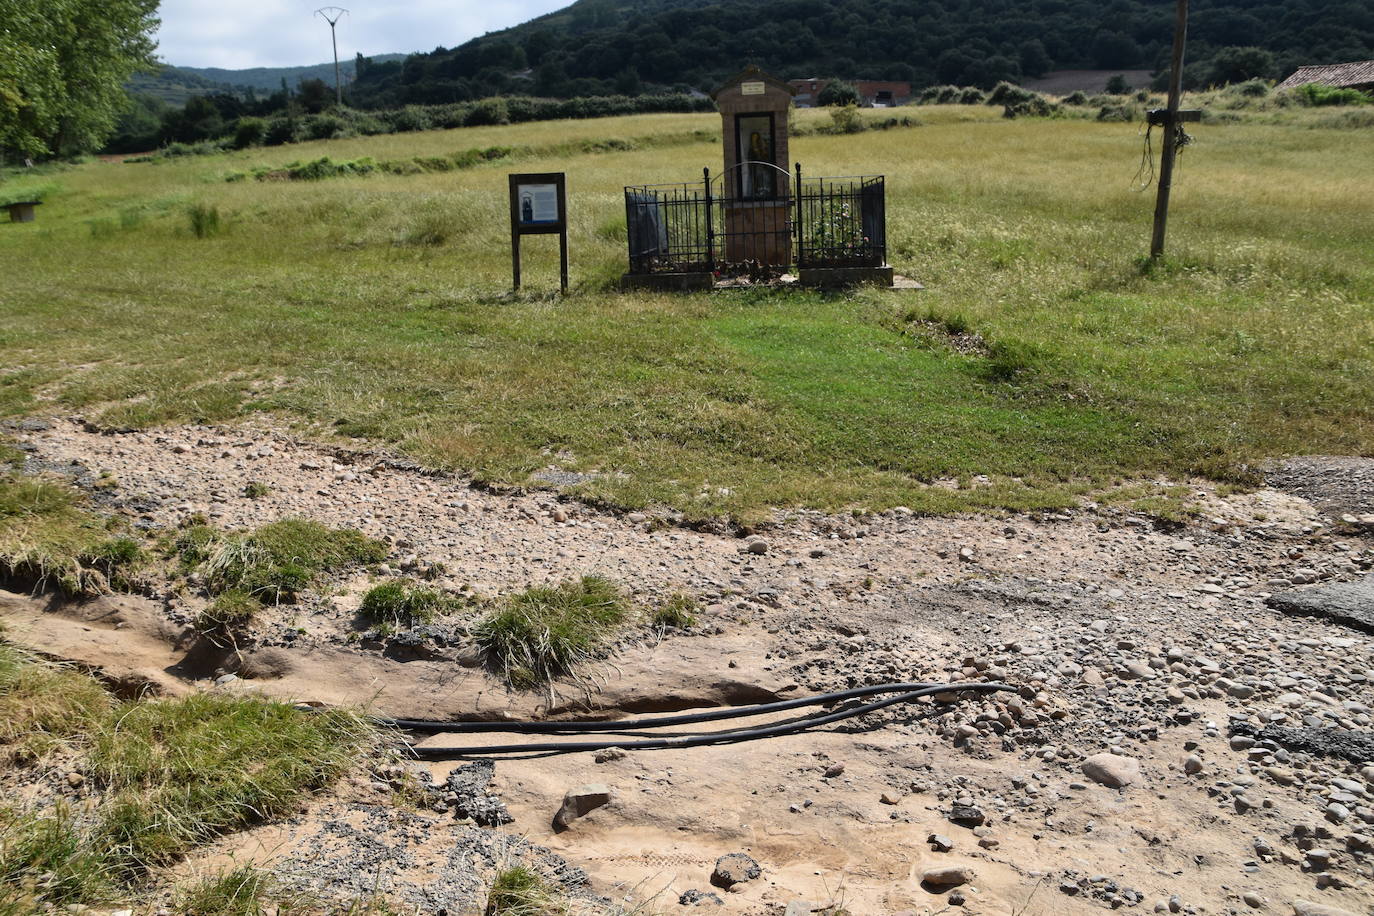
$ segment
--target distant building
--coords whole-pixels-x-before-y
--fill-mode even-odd
[[[859,95],[862,107],[893,107],[905,104],[910,101],[912,94],[910,82],[900,81],[886,81],[858,80],[853,82]],[[829,79],[811,78],[790,80],[790,85],[796,90],[795,103],[798,108],[817,107],[820,94],[833,81]]]
[[[1280,90],[1297,88],[1304,85],[1317,83],[1339,88],[1345,88],[1369,91],[1374,91],[1374,60],[1340,64],[1318,65],[1301,67],[1278,86]]]

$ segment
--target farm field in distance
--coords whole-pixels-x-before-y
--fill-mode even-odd
[[[1132,190],[1144,127],[1077,119],[1001,119],[999,107],[904,108],[921,126],[793,137],[792,155],[809,175],[886,174],[890,264],[928,289],[839,295],[758,290],[682,296],[616,290],[625,259],[622,185],[694,180],[720,160],[718,115],[659,115],[442,131],[331,141],[144,163],[91,163],[0,183],[1,192],[31,181],[54,185],[34,224],[1,225],[0,415],[77,414],[111,428],[225,421],[269,411],[313,438],[358,437],[488,482],[520,482],[547,465],[596,474],[577,489],[620,506],[670,505],[689,518],[759,519],[774,507],[910,507],[920,512],[1065,506],[1085,494],[1168,502],[1169,488],[1121,484],[1202,476],[1245,486],[1265,457],[1295,454],[1374,455],[1374,156],[1367,129],[1316,127],[1316,112],[1197,125],[1176,179],[1167,261],[1144,269],[1154,194]],[[573,293],[557,296],[556,240],[526,238],[525,291],[511,296],[505,173],[549,170],[569,173]],[[225,180],[229,175],[303,160],[439,156],[498,145],[515,155],[463,170],[294,181]],[[830,125],[824,111],[796,113],[802,131]],[[219,217],[197,238],[190,211]]]

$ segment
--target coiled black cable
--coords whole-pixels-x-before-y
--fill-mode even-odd
[[[897,684],[881,685],[769,704],[646,720],[623,722],[551,723],[543,722],[471,723],[439,723],[420,720],[390,720],[397,727],[431,731],[504,731],[522,733],[550,733],[555,726],[561,726],[569,732],[642,730],[733,717],[743,717],[860,696],[901,691],[897,696],[828,713],[819,713],[786,723],[694,735],[681,735],[629,741],[608,738],[594,741],[553,742],[462,747],[411,747],[410,751],[416,758],[434,760],[509,754],[568,753],[609,749],[640,750],[681,748],[745,742],[793,734],[940,693],[973,691],[990,693],[1016,690],[1011,685],[991,682],[971,682],[954,684]],[[481,726],[486,728],[447,729],[444,725]]]
[[[667,727],[736,718],[743,718],[813,705],[821,705],[877,694],[914,691],[943,686],[935,683],[918,682],[875,685],[823,694],[749,706],[720,708],[701,712],[634,720],[558,721],[443,721],[381,718],[376,720],[379,724],[408,730],[453,733],[502,732],[550,734],[605,731],[616,732]]]

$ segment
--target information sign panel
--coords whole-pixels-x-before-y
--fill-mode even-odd
[[[560,240],[561,289],[565,294],[568,289],[568,257],[567,234],[566,173],[526,173],[509,175],[513,272],[513,286],[518,290],[521,284],[520,243],[521,237],[528,234],[559,234]]]

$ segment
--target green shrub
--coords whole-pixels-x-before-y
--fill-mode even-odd
[[[415,106],[408,106],[391,114],[391,123],[394,132],[410,132],[428,130],[433,126],[430,114],[423,109]]]
[[[372,587],[365,595],[359,609],[362,616],[373,623],[389,625],[395,627],[408,627],[430,622],[438,616],[451,613],[461,607],[461,602],[446,596],[436,589],[403,580],[395,580]]]
[[[1309,83],[1298,87],[1291,91],[1301,104],[1312,106],[1366,105],[1371,103],[1371,96],[1359,90],[1339,88],[1318,83]]]
[[[1099,122],[1132,122],[1138,120],[1141,116],[1140,110],[1135,104],[1122,104],[1108,105],[1101,107],[1096,117]]]
[[[263,498],[272,492],[272,487],[264,482],[258,481],[249,481],[244,487],[243,494],[246,498],[255,499]]]
[[[832,129],[835,133],[850,134],[862,132],[866,127],[856,105],[845,105],[831,110]]]
[[[1067,105],[1076,106],[1082,106],[1088,104],[1089,100],[1087,95],[1083,91],[1079,90],[1071,93],[1063,98],[1062,103]]]
[[[235,130],[233,141],[233,146],[237,149],[244,149],[249,147],[261,145],[266,138],[268,125],[264,119],[256,117],[243,117],[238,120]]]
[[[1268,81],[1261,79],[1253,79],[1232,85],[1227,88],[1227,93],[1248,98],[1263,98],[1268,96],[1271,90],[1271,85]]]
[[[510,124],[510,117],[506,100],[502,98],[490,98],[481,100],[472,110],[467,119],[465,126],[489,126]]]
[[[628,601],[612,583],[600,577],[590,576],[550,588],[533,588],[505,599],[499,608],[479,621],[473,631],[479,645],[494,665],[514,687],[530,688],[570,672],[575,665],[589,658],[624,621],[629,613]]]

